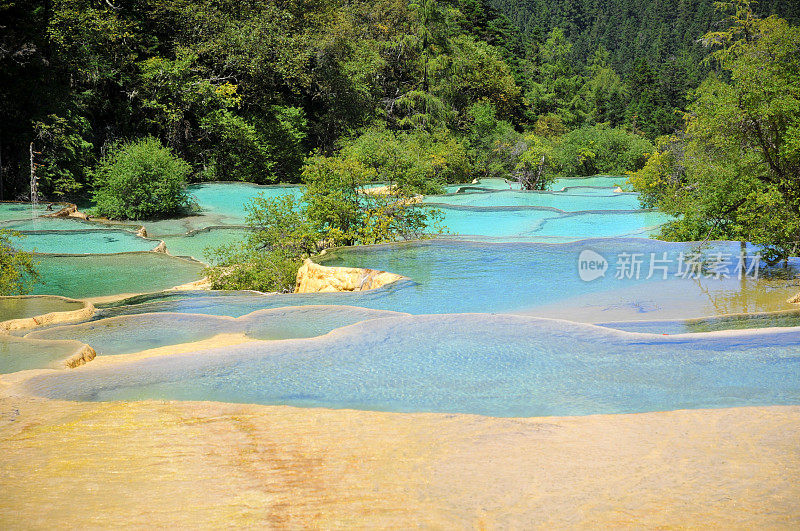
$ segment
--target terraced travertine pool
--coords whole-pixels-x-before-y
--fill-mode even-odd
[[[192,217],[144,224],[150,239],[137,237],[134,225],[101,225],[69,219],[47,219],[19,204],[0,204],[0,226],[21,231],[20,247],[36,251],[45,281],[36,292],[81,298],[133,293],[142,294],[102,304],[91,321],[18,332],[0,358],[0,372],[52,367],[15,384],[18,391],[43,397],[93,401],[158,399],[201,400],[408,412],[421,411],[472,413],[494,416],[577,415],[800,403],[800,317],[788,299],[800,290],[800,261],[793,259],[780,274],[754,276],[756,248],[743,248],[734,242],[709,242],[702,256],[717,257],[716,269],[707,263],[687,276],[686,260],[698,246],[649,239],[667,219],[662,213],[640,210],[636,194],[618,191],[625,178],[598,176],[557,181],[548,192],[527,192],[501,179],[448,187],[445,195],[425,197],[419,208],[441,209],[449,232],[434,240],[333,250],[316,259],[325,265],[373,268],[397,273],[407,278],[376,290],[349,293],[265,294],[250,292],[159,291],[200,278],[207,249],[245,236],[245,204],[255,196],[301,195],[300,187],[211,182],[190,187],[203,211]],[[74,371],[52,366],[76,345],[90,344],[102,358]],[[235,345],[199,350],[189,345],[168,356],[158,353],[173,346],[222,337],[235,337]],[[581,261],[585,252],[606,266],[599,275],[581,277]],[[49,342],[51,349],[32,356],[25,342]],[[149,252],[163,239],[169,254]]]
[[[448,315],[380,318],[344,328],[318,339],[250,342],[235,346],[119,364],[114,367],[38,377],[27,382],[25,389],[35,395],[72,400],[140,400],[145,399],[202,400],[408,412],[421,411],[513,416],[579,415],[776,404],[796,404],[800,398],[799,378],[800,332],[782,330],[765,334],[734,334],[667,338],[651,335],[635,335],[589,326],[542,319],[508,316]]]

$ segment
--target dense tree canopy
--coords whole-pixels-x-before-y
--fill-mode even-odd
[[[700,66],[705,49],[695,42],[719,20],[709,0],[686,0],[670,10],[665,2],[577,2],[560,0],[494,1],[521,29],[483,0],[356,0],[225,1],[212,0],[138,0],[116,4],[85,0],[1,0],[0,45],[0,153],[1,199],[27,196],[28,146],[34,141],[41,194],[51,199],[91,193],[93,168],[112,144],[152,135],[191,165],[191,179],[242,180],[260,183],[300,181],[304,159],[315,150],[330,157],[354,142],[350,159],[377,139],[435,160],[422,174],[433,190],[440,183],[519,169],[522,147],[542,144],[522,138],[543,123],[562,131],[600,124],[625,128],[650,138],[679,130],[687,94],[711,68]],[[780,2],[761,7],[795,18],[797,9]],[[400,167],[382,169],[381,174],[401,172]]]
[[[310,190],[326,188],[342,201],[310,201],[306,215],[326,237],[354,243],[381,239],[364,231],[373,218],[364,214],[397,211],[371,205],[340,176],[385,182],[398,198],[442,191],[442,185],[486,177],[517,178],[526,189],[543,189],[554,176],[642,170],[633,180],[645,203],[682,216],[666,230],[675,238],[727,237],[786,247],[797,238],[797,91],[796,2],[736,2],[737,16],[725,18],[710,0],[621,0],[491,0],[424,0],[284,0],[136,0],[119,4],[84,0],[0,0],[0,69],[0,199],[29,196],[29,146],[33,141],[41,195],[52,199],[94,195],[110,204],[122,199],[106,195],[115,147],[151,137],[182,162],[189,180],[242,180],[259,183],[304,182]],[[161,214],[147,211],[132,214],[137,217]]]
[[[709,76],[695,92],[687,115],[685,131],[678,136],[663,139],[642,170],[632,175],[631,180],[646,202],[678,215],[679,219],[663,228],[663,236],[672,239],[733,239],[765,245],[768,258],[776,259],[797,254],[800,243],[800,29],[775,16],[760,19],[750,10],[749,1],[731,5],[733,25],[727,30],[707,34],[703,41],[716,49],[711,59],[719,68],[719,73]]]

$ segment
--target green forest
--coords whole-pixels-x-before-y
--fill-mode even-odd
[[[768,245],[775,259],[795,253],[800,231],[800,110],[798,4],[790,2],[550,0],[288,0],[284,1],[212,0],[2,0],[0,43],[0,199],[29,199],[32,171],[42,200],[93,201],[98,215],[120,219],[143,219],[184,213],[193,207],[181,191],[182,183],[209,180],[236,180],[264,184],[283,182],[308,184],[307,210],[324,240],[341,244],[370,243],[418,233],[430,222],[394,208],[415,195],[440,192],[443,185],[488,177],[515,179],[526,189],[543,189],[555,176],[632,175],[631,183],[646,205],[677,215],[660,236],[669,239],[727,238]],[[389,182],[396,203],[364,206],[352,190],[371,181]],[[261,205],[269,210],[296,213],[297,205]],[[314,193],[342,199],[314,201]],[[775,213],[767,224],[762,214]]]

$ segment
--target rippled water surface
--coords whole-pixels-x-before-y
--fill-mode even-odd
[[[42,281],[34,286],[34,293],[43,294],[54,294],[74,298],[105,296],[124,293],[136,293],[162,290],[199,279],[204,266],[197,262],[188,261],[158,253],[143,252],[112,255],[59,256],[40,255],[36,257]]]
[[[340,304],[416,314],[477,312],[482,313],[525,313],[594,322],[617,320],[622,311],[628,319],[672,318],[674,313],[686,317],[792,308],[785,300],[797,290],[791,281],[739,279],[735,273],[729,278],[685,279],[677,276],[679,253],[692,251],[692,244],[660,242],[642,239],[605,239],[565,244],[487,244],[444,240],[380,246],[351,248],[330,252],[325,258],[325,265],[368,267],[395,272],[409,278],[380,289],[353,293],[275,294],[264,297],[251,294],[180,293],[135,299],[127,305],[103,310],[109,315],[159,311],[240,316],[258,309],[300,305]],[[672,258],[665,281],[661,272],[648,279],[649,273],[645,265],[638,278],[617,278],[617,257],[623,253],[636,253],[649,259],[651,252],[661,257],[665,251]],[[596,252],[609,261],[609,271],[603,276],[588,282],[578,276],[578,257],[587,248]],[[739,253],[739,244],[719,242],[713,248],[729,254]]]
[[[25,337],[33,339],[72,339],[91,345],[99,355],[118,355],[166,346],[203,340],[224,333],[242,333],[253,339],[268,340],[315,337],[325,334],[335,329],[366,320],[401,315],[394,312],[388,312],[351,307],[331,306],[293,307],[258,311],[236,319],[206,315],[167,313],[156,313],[108,318],[81,324],[62,326],[31,332]]]
[[[800,289],[795,277],[800,261],[794,259],[781,275],[758,279],[738,274],[736,259],[742,249],[737,242],[711,242],[703,253],[730,256],[728,274],[682,275],[680,256],[694,253],[697,244],[648,240],[669,217],[640,209],[636,195],[615,190],[625,178],[600,176],[580,179],[558,179],[547,192],[522,192],[517,184],[498,179],[447,187],[445,195],[427,197],[419,208],[439,208],[450,233],[436,240],[333,250],[315,260],[330,266],[364,267],[395,272],[407,278],[376,290],[355,293],[261,294],[250,292],[162,292],[105,304],[91,322],[31,331],[25,340],[49,346],[38,351],[23,340],[10,339],[0,357],[0,371],[51,366],[82,341],[119,363],[39,376],[25,384],[26,390],[46,397],[75,400],[179,399],[401,411],[462,412],[501,416],[575,415],[751,405],[800,403],[800,320],[786,299]],[[78,297],[157,291],[200,278],[203,264],[162,254],[136,252],[79,256],[40,255],[44,283],[36,291]],[[259,193],[268,197],[302,194],[300,186],[257,186],[244,183],[206,183],[190,187],[202,211],[187,218],[144,223],[150,237],[163,238],[171,254],[208,260],[207,248],[233,242],[246,236],[244,205]],[[134,226],[103,226],[91,231],[75,220],[43,220],[14,205],[0,209],[0,222],[28,232],[22,247],[42,252],[99,253],[140,250],[154,242],[133,235]],[[254,341],[231,347],[131,361],[123,355],[153,348],[208,339],[222,333],[243,334]],[[579,257],[588,251],[606,267],[591,279],[579,276]],[[624,256],[639,256],[639,270],[626,269]],[[759,331],[687,334],[760,327]],[[648,270],[656,257],[667,267]],[[583,325],[576,321],[607,323],[602,327]],[[692,319],[738,313],[750,315]]]
[[[800,330],[758,335],[684,336],[674,339],[650,335],[631,335],[583,325],[521,317],[452,315],[432,317],[395,317],[354,325],[320,339],[252,343],[202,352],[134,362],[109,369],[87,370],[37,378],[26,386],[28,390],[47,397],[83,400],[179,399],[401,411],[458,412],[505,416],[575,415],[794,403],[800,401]]]

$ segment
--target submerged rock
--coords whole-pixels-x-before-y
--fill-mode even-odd
[[[3,300],[15,300],[38,299],[61,301],[76,303],[80,303],[83,307],[75,309],[60,311],[53,311],[33,316],[28,316],[10,319],[0,322],[0,333],[7,333],[13,331],[22,330],[64,323],[68,323],[86,320],[91,318],[95,311],[94,305],[89,302],[53,295],[23,295],[21,296],[8,296],[0,297]]]
[[[96,357],[96,351],[91,347],[86,345],[64,362],[65,368],[75,368],[79,366],[84,365]]]
[[[295,293],[339,292],[350,291],[362,291],[378,288],[387,285],[403,278],[403,276],[388,272],[362,268],[334,267],[323,266],[315,263],[308,258],[297,272]]]
[[[89,220],[89,216],[84,213],[79,211],[76,205],[71,203],[59,203],[64,206],[59,210],[55,212],[47,214],[42,217],[65,218],[73,218],[82,220],[86,221]]]

